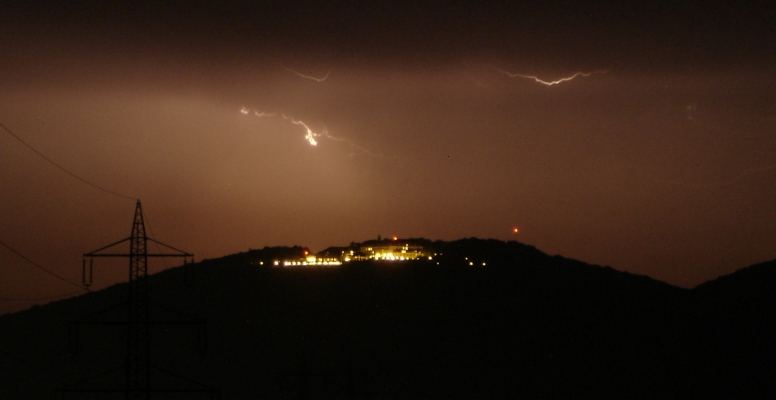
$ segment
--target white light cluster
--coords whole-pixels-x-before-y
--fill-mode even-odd
[[[306,261],[291,260],[283,261],[283,266],[339,266],[343,263],[339,261],[316,261],[312,262]]]

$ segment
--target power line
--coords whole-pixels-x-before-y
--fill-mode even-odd
[[[4,242],[0,240],[0,245],[8,250],[12,253],[34,266],[45,273],[59,280],[69,284],[80,289],[84,291],[89,291],[81,285],[70,280],[50,270],[35,262],[20,252],[15,249]]]
[[[34,297],[18,298],[0,297],[0,302],[35,302],[51,300],[57,300],[67,298],[83,293],[82,291],[75,291],[77,292],[72,292],[65,294],[54,296]]]
[[[10,129],[2,123],[0,123],[0,128],[1,128],[12,137],[48,163],[75,179],[93,188],[114,196],[128,200],[134,201],[135,197],[116,192],[105,188],[86,179],[80,176],[56,162],[25,141]]]

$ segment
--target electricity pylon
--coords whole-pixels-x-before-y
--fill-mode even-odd
[[[124,390],[127,399],[149,399],[152,392],[151,379],[150,340],[150,298],[148,276],[148,257],[174,257],[183,258],[185,263],[193,259],[193,254],[163,243],[147,236],[140,200],[137,199],[132,228],[130,236],[87,253],[83,254],[83,268],[82,272],[83,284],[88,287],[92,284],[94,258],[101,257],[122,257],[129,258],[128,302],[126,355],[125,364],[126,385]],[[148,253],[148,241],[161,245],[167,252]],[[114,247],[129,241],[129,253],[113,252]]]

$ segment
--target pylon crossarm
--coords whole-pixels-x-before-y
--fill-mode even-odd
[[[83,317],[90,317],[98,315],[105,314],[116,309],[117,308],[122,306],[126,306],[126,304],[122,302],[118,302],[111,305],[102,309],[91,311],[83,315]],[[70,323],[74,325],[87,322],[89,320],[83,319],[85,320],[81,320],[71,321]],[[97,321],[96,319],[92,321]]]
[[[122,365],[117,367],[111,368],[89,376],[84,377],[73,383],[73,386],[79,385],[92,382],[107,375],[114,373],[123,369]],[[66,387],[61,390],[67,392],[74,392],[85,391],[83,390],[81,390],[69,387]],[[89,392],[95,391],[94,389],[84,389]]]
[[[215,391],[215,389],[208,386],[192,378],[181,375],[161,367],[156,364],[152,364],[153,368],[162,373],[168,375],[168,376],[186,383],[194,385],[200,387],[196,390],[190,389],[183,389],[192,392],[206,392]]]
[[[83,254],[84,257],[92,257],[97,256],[99,252],[107,249],[122,243],[130,240],[131,238],[132,237],[128,237],[126,238],[125,238],[115,242],[102,247],[87,253]]]
[[[216,394],[221,393],[216,389],[205,388],[201,389],[156,389],[149,390],[149,393],[160,394],[193,394],[197,393]],[[127,393],[127,389],[66,389],[61,390],[62,393],[83,394],[104,394]]]
[[[188,253],[184,254],[170,253],[148,253],[146,257],[178,257],[183,258],[187,257],[191,257],[194,255]],[[103,253],[101,254],[85,254],[84,257],[123,257],[125,258],[130,256],[130,253]]]
[[[203,326],[206,324],[206,320],[156,320],[146,322],[150,326]],[[79,326],[91,325],[100,326],[126,326],[130,324],[124,320],[85,321],[72,321],[71,325],[78,327]]]
[[[194,255],[190,253],[179,249],[167,244],[147,236],[147,240],[153,242],[157,244],[165,247],[171,250],[173,250],[181,254],[180,255],[180,256],[191,257]]]

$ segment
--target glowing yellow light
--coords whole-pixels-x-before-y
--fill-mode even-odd
[[[279,261],[278,260],[274,260],[273,263],[273,265],[277,266],[279,265]]]
[[[393,241],[397,241],[398,239],[398,237],[394,235],[392,238]]]
[[[520,231],[518,227],[516,226],[512,228],[512,233],[514,234],[518,234]]]
[[[469,263],[469,266],[473,266],[474,264],[471,260]]]

